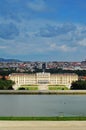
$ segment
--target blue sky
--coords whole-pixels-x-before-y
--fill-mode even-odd
[[[22,60],[35,61],[81,61],[85,59],[86,59],[86,0],[0,0],[0,57],[5,58],[13,58]]]

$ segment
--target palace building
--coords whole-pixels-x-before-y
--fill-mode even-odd
[[[63,74],[52,74],[44,72],[40,73],[31,74],[21,73],[13,73],[9,75],[9,78],[14,81],[15,81],[14,89],[18,89],[21,85],[36,85],[41,86],[45,85],[43,86],[52,85],[65,85],[65,86],[70,88],[72,82],[78,80],[78,75],[73,73],[71,74],[69,73],[65,74],[67,73]]]

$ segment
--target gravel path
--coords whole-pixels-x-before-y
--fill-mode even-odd
[[[86,121],[0,121],[0,130],[86,130]]]

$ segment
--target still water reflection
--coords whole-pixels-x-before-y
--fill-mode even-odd
[[[0,116],[86,116],[86,97],[84,94],[83,96],[77,95],[0,95]]]

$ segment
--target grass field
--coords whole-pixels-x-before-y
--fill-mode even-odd
[[[64,85],[49,85],[48,88],[50,90],[68,90],[68,88]]]
[[[42,121],[40,120],[44,121],[42,120],[46,121],[86,121],[86,117],[80,117],[76,116],[78,117],[0,117],[0,120],[21,120],[19,121],[23,120],[21,121],[27,120],[25,121],[33,120],[35,121],[38,120]]]
[[[19,91],[20,89],[31,90],[38,90],[38,85],[22,85],[19,87]]]

